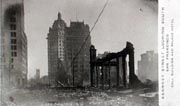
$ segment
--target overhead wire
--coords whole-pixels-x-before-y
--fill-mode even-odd
[[[99,14],[94,24],[89,33],[85,39],[83,43],[78,51],[74,57],[73,57],[69,68],[66,69],[72,68],[71,69],[73,73],[73,87],[74,85],[74,71],[73,67],[74,61],[78,56],[81,52],[83,48],[86,44],[87,41],[90,36],[91,33],[94,29],[101,16],[104,11],[106,7],[109,2],[109,0],[107,0]]]
[[[90,32],[86,38],[85,39],[85,40],[81,46],[77,53],[73,58],[71,62],[71,67],[74,61],[81,52],[87,41],[90,36],[91,33],[95,27],[100,18],[106,7],[109,2],[109,0],[107,0],[103,7],[96,20],[93,26],[90,31]]]

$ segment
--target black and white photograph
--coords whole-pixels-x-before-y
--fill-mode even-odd
[[[1,26],[0,31],[0,69],[1,73],[0,86],[1,93],[0,100],[0,106],[159,106],[159,72],[158,55],[158,0],[0,0],[0,22]]]

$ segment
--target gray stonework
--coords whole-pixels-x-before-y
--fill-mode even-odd
[[[1,34],[0,32],[1,40],[1,47],[0,45],[1,53],[1,64],[2,80],[4,81],[0,82],[4,85],[8,85],[18,87],[23,87],[26,85],[27,81],[27,72],[28,74],[27,67],[27,38],[25,33],[24,32],[24,4],[23,0],[2,0],[1,9]]]
[[[82,86],[86,84],[88,84],[89,80],[89,49],[91,42],[89,37],[85,45],[82,50],[74,60],[73,59],[76,55],[80,49],[86,38],[90,34],[89,27],[88,25],[84,24],[84,22],[71,22],[69,27],[67,27],[63,19],[62,21],[61,15],[62,14],[58,13],[58,19],[54,21],[53,26],[49,28],[49,31],[47,39],[48,39],[48,73],[50,84],[54,86],[58,86],[56,85],[62,83],[66,85],[73,85],[73,73],[74,75],[74,82],[75,86]]]

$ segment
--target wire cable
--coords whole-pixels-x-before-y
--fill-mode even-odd
[[[103,8],[97,18],[93,26],[90,31],[89,35],[88,35],[83,43],[80,48],[76,55],[74,56],[71,62],[71,67],[74,61],[81,52],[87,41],[90,36],[91,33],[95,27],[100,18],[106,7],[109,1],[110,0],[107,0],[104,6],[103,7]]]
[[[75,78],[74,73],[74,68],[73,67],[74,61],[78,56],[81,52],[87,41],[90,36],[91,33],[95,27],[100,18],[106,7],[109,1],[110,0],[107,0],[103,7],[96,20],[88,35],[85,39],[85,40],[76,54],[73,58],[71,62],[70,67],[66,68],[69,70],[69,68],[71,68],[73,75],[73,87],[74,85],[74,76]]]

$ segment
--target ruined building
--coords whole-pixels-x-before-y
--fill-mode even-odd
[[[82,86],[88,83],[89,77],[89,48],[91,43],[90,41],[90,37],[88,38],[86,43],[82,49],[80,53],[78,53],[87,36],[90,34],[89,27],[89,26],[84,24],[84,22],[71,22],[69,27],[67,27],[65,22],[62,20],[61,15],[62,14],[58,13],[58,19],[54,21],[53,27],[49,28],[48,38],[47,36],[48,42],[48,73],[50,84],[53,85],[57,86],[59,83],[61,86],[62,82],[64,85],[64,83],[76,86]],[[75,55],[78,54],[78,56]]]
[[[23,87],[26,85],[27,79],[27,72],[28,74],[27,67],[27,38],[25,33],[24,32],[24,4],[23,0],[2,0],[1,3],[1,21],[0,46],[0,62],[2,75],[1,76],[1,83],[5,85],[7,85],[19,87]]]
[[[92,87],[96,87],[104,89],[115,87],[117,88],[121,87],[122,88],[137,88],[142,86],[142,84],[135,73],[134,64],[134,48],[132,43],[128,42],[126,43],[126,47],[122,50],[118,52],[114,53],[105,53],[105,55],[101,58],[97,57],[96,53],[96,49],[95,46],[92,45],[90,48],[90,73],[91,85]],[[114,82],[116,82],[115,86],[114,83]]]

